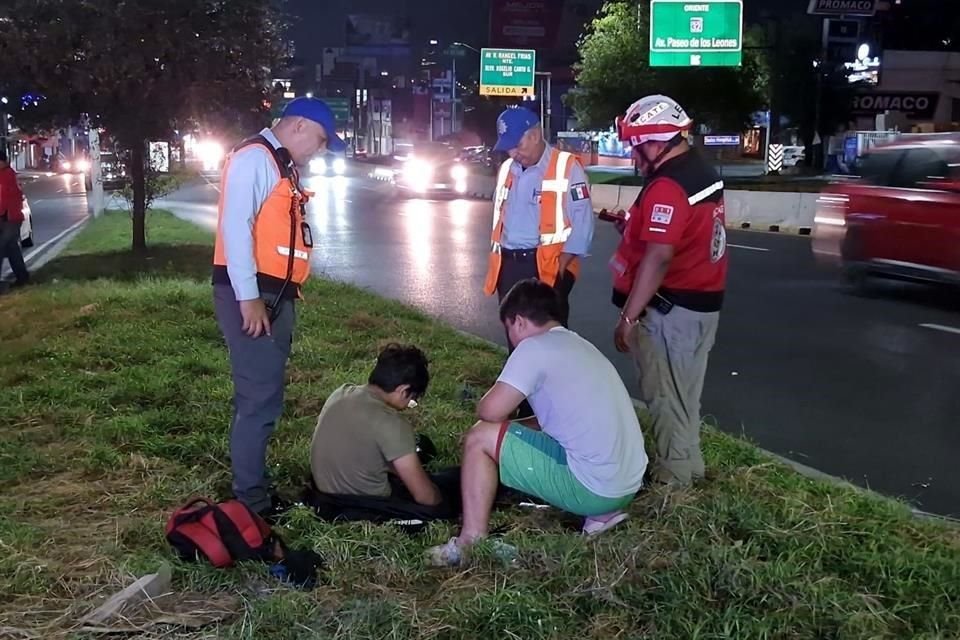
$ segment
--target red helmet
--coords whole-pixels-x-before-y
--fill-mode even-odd
[[[650,95],[636,101],[626,110],[625,114],[616,119],[617,132],[620,140],[634,146],[650,141],[666,141],[691,128],[693,122],[678,103],[669,97],[661,95]]]

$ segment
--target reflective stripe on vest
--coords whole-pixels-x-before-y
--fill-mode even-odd
[[[548,166],[541,183],[541,199],[539,209],[539,245],[536,250],[537,270],[539,278],[553,287],[559,276],[559,262],[563,246],[573,231],[565,215],[567,194],[570,186],[569,174],[574,162],[572,154],[552,149]],[[491,251],[488,257],[488,266],[483,290],[486,295],[492,295],[496,290],[502,265],[501,242],[507,202],[514,179],[512,172],[513,160],[507,160],[500,166],[494,197],[494,209],[491,239]],[[567,270],[577,277],[579,270],[578,258],[574,258],[567,264]]]
[[[509,189],[512,185],[512,177],[510,170],[513,164],[513,159],[507,159],[499,168],[494,198],[494,209],[492,229],[491,252],[499,253],[501,248],[500,241],[501,233],[498,232],[498,225],[501,223],[504,209],[509,192]]]
[[[551,192],[556,194],[554,213],[553,233],[544,233],[541,225],[540,245],[564,244],[572,233],[572,228],[568,223],[565,216],[565,209],[566,195],[569,190],[570,182],[567,176],[572,156],[569,152],[559,152],[556,158],[555,179],[543,180],[541,188],[543,192]],[[541,215],[546,214],[542,211]]]
[[[548,232],[545,227],[546,212],[541,209],[540,216],[540,245],[562,244],[567,241],[572,231],[572,227],[566,220],[565,213],[566,195],[569,191],[570,181],[567,175],[571,168],[570,164],[573,158],[573,154],[561,151],[553,151],[551,162],[546,174],[552,174],[557,177],[541,180],[541,191],[556,194],[552,215],[552,230]],[[500,235],[497,231],[498,226],[502,221],[513,177],[510,171],[514,160],[508,159],[500,166],[494,198],[494,209],[491,251],[500,252]]]
[[[214,267],[223,269],[227,266],[226,248],[222,231],[224,208],[231,163],[239,154],[251,152],[255,146],[265,147],[280,178],[256,214],[251,234],[253,255],[258,277],[265,276],[278,285],[288,277],[294,285],[301,285],[309,278],[311,250],[304,241],[304,220],[302,206],[309,198],[309,193],[298,188],[298,180],[295,172],[286,175],[274,154],[262,143],[256,142],[241,147],[230,153],[222,170],[220,200],[218,204],[218,220],[214,251]],[[291,242],[291,232],[293,232],[293,265],[290,271]]]

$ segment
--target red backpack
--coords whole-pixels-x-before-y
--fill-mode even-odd
[[[236,500],[231,500],[215,503],[205,498],[195,498],[173,513],[166,524],[166,538],[183,560],[207,559],[215,568],[229,567],[236,562],[247,560],[272,561],[276,559],[276,544],[282,544],[265,521],[244,504]]]

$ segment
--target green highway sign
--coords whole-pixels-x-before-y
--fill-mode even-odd
[[[351,120],[350,99],[345,97],[320,97],[330,108],[333,113],[338,126],[344,126]],[[283,110],[290,101],[290,99],[277,99],[272,102],[270,112],[272,120],[280,117]]]
[[[481,52],[480,95],[508,96],[534,95],[536,50],[513,49],[483,48]]]
[[[338,126],[346,124],[350,119],[350,99],[346,97],[327,97],[322,99],[329,106],[335,117]]]
[[[649,63],[651,67],[670,66],[740,66],[742,61],[743,35],[743,0],[651,0],[650,17],[650,56]]]

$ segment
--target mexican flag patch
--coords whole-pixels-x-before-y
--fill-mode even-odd
[[[571,190],[572,200],[577,201],[585,199],[589,197],[589,193],[587,185],[584,183],[579,183],[572,185]]]

